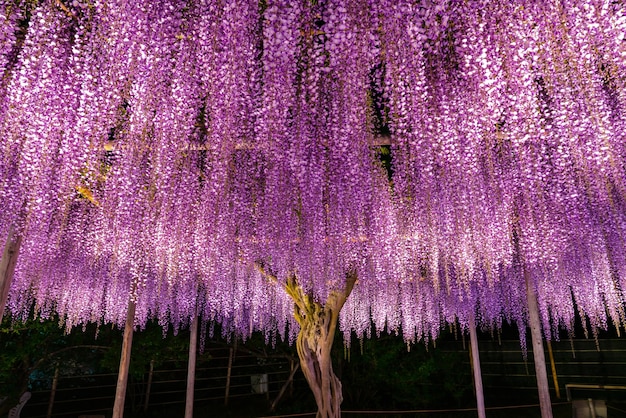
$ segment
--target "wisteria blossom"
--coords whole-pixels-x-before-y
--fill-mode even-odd
[[[184,327],[196,313],[245,338],[256,330],[293,341],[298,330],[290,297],[253,267],[260,262],[283,284],[293,276],[307,293],[320,302],[345,285],[347,271],[358,278],[339,318],[347,343],[352,332],[363,338],[374,329],[401,332],[408,342],[436,338],[443,323],[467,324],[474,315],[481,326],[498,328],[506,320],[526,329],[526,279],[537,293],[544,332],[548,339],[573,325],[575,315],[582,315],[594,327],[625,326],[626,234],[626,4],[609,0],[523,1],[458,0],[168,1],[77,0],[72,2],[9,0],[0,5],[0,238],[13,226],[24,237],[7,307],[14,317],[60,315],[67,328],[88,322],[124,324],[129,298],[137,303],[136,325],[155,319],[165,326]]]

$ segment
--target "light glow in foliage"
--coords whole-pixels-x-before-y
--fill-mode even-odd
[[[291,299],[253,268],[260,261],[281,281],[295,274],[300,286],[320,301],[345,284],[346,272],[356,272],[358,280],[340,316],[341,330],[361,337],[385,328],[402,333],[408,342],[436,337],[443,322],[467,324],[472,311],[482,327],[500,327],[504,320],[526,324],[526,277],[537,292],[545,335],[572,328],[576,309],[595,327],[625,324],[626,247],[626,4],[599,0],[547,2],[541,1],[276,0],[110,1],[80,0],[69,2],[11,0],[0,7],[0,237],[14,224],[25,236],[7,306],[15,318],[59,314],[68,328],[88,322],[124,323],[129,297],[137,303],[136,324],[141,327],[152,318],[176,328],[187,325],[195,312],[244,337],[257,329],[292,341],[297,331]],[[391,163],[386,169],[380,161],[380,144],[388,141]]]

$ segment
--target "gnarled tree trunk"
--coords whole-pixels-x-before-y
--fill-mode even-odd
[[[282,285],[294,302],[294,315],[301,328],[295,343],[304,375],[314,395],[318,409],[316,418],[341,418],[342,384],[333,371],[331,357],[331,351],[340,310],[351,292],[357,279],[356,274],[350,272],[347,276],[345,289],[332,291],[328,297],[325,303],[314,301],[312,297],[304,292],[293,276],[285,283],[279,283],[276,277],[268,273],[258,262],[256,267],[264,276]]]
[[[340,417],[340,405],[342,401],[342,390],[340,381],[333,372],[331,357],[331,352],[338,315],[338,310],[334,301],[337,299],[333,293],[324,306],[317,302],[306,303],[307,311],[303,313],[296,302],[296,310],[301,310],[296,316],[300,325],[300,329],[296,343],[297,350],[304,375],[312,390],[318,407],[317,418],[331,418]]]

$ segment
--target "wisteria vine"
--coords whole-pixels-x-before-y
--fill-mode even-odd
[[[626,250],[626,6],[622,1],[592,0],[533,1],[447,0],[234,0],[102,1],[7,0],[0,7],[0,238],[14,225],[24,237],[7,307],[15,318],[59,315],[68,328],[88,322],[124,323],[129,297],[137,303],[136,325],[141,326],[154,317],[164,326],[183,327],[197,314],[245,337],[257,329],[292,341],[297,331],[289,298],[255,271],[252,264],[261,261],[282,281],[295,273],[301,286],[320,300],[343,285],[347,271],[357,272],[358,281],[339,319],[344,334],[370,335],[373,328],[402,332],[408,342],[436,337],[443,322],[467,324],[474,315],[483,327],[500,327],[505,320],[526,327],[526,282],[537,292],[545,337],[558,336],[558,328],[572,329],[576,314],[586,318],[592,327],[625,326]],[[389,152],[391,165],[381,164],[381,151]]]

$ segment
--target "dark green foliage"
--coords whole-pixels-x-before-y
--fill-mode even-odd
[[[156,369],[165,361],[176,363],[176,367],[186,367],[189,351],[189,330],[180,331],[176,336],[172,332],[164,333],[162,328],[154,322],[149,322],[144,330],[134,333],[132,347],[132,351],[129,372],[130,377],[136,379],[142,379],[149,369],[150,364],[152,360]],[[109,372],[117,372],[121,355],[122,338],[121,333],[112,341],[111,348],[105,354],[101,362],[102,367]],[[209,360],[199,355],[198,362]]]
[[[5,318],[0,328],[0,397],[9,396],[9,399],[0,406],[0,417],[16,404],[19,397],[26,390],[45,390],[50,388],[56,367],[60,367],[60,376],[71,376],[86,375],[118,371],[122,340],[122,331],[109,325],[98,326],[91,324],[83,328],[73,330],[69,333],[56,321],[33,319],[22,322],[14,322],[9,318]],[[186,367],[189,345],[189,333],[181,331],[180,335],[164,334],[161,327],[154,323],[149,323],[145,330],[135,333],[133,340],[133,350],[129,373],[130,379],[144,380],[152,360],[155,367],[166,361],[180,362],[179,367]],[[208,361],[208,356],[199,356],[198,361]]]
[[[394,410],[449,407],[453,408],[471,405],[473,397],[471,372],[467,366],[466,352],[446,352],[420,344],[411,346],[409,352],[401,336],[395,336],[383,334],[380,338],[363,340],[359,349],[359,341],[355,341],[349,359],[343,359],[343,353],[337,353],[341,360],[338,371],[343,384],[344,403],[342,408],[346,410],[352,409],[359,410],[365,409]]]
[[[0,397],[5,396],[10,398],[0,406],[0,415],[6,413],[12,406],[16,404],[20,394],[27,390],[42,389],[42,385],[50,384],[55,369],[58,365],[65,375],[75,375],[93,372],[93,365],[100,352],[107,349],[108,345],[99,345],[103,342],[94,340],[96,328],[92,326],[87,327],[83,330],[66,334],[57,321],[41,320],[28,320],[24,322],[14,322],[6,316],[0,327]],[[32,387],[33,378],[37,378],[37,387]]]

